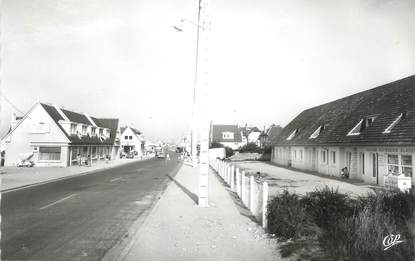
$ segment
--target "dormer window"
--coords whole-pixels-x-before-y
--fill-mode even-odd
[[[324,125],[320,125],[312,134],[309,138],[310,139],[314,139],[318,137],[322,130],[323,132],[324,128]]]
[[[376,117],[374,116],[369,116],[371,117],[366,117],[360,120],[356,126],[346,135],[349,136],[355,136],[360,135],[362,131],[366,129],[370,126],[371,126],[374,121]]]
[[[76,135],[76,128],[77,130],[76,126],[77,128],[76,124],[70,124],[70,134],[72,135]]]
[[[287,138],[286,140],[291,140],[295,137],[298,132],[298,129],[295,129]]]
[[[386,134],[391,133],[392,129],[400,122],[400,120],[404,119],[406,115],[405,113],[401,113],[383,132],[383,134]]]
[[[225,139],[234,139],[234,133],[230,132],[223,132],[222,134],[222,138]]]

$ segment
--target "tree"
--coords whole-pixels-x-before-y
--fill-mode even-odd
[[[224,146],[224,145],[218,142],[214,141],[212,142],[211,143],[209,148],[223,148]]]

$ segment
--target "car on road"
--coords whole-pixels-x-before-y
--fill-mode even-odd
[[[166,156],[164,152],[157,152],[156,155],[157,158],[165,158]]]
[[[28,160],[23,160],[17,164],[17,167],[32,167],[36,164],[32,161]]]

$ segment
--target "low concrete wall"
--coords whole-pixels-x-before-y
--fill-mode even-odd
[[[209,162],[214,164],[217,158],[224,159],[226,155],[225,150],[224,148],[212,148],[214,149],[209,149],[208,156],[209,154]]]
[[[262,224],[263,228],[267,228],[267,221],[266,217],[269,194],[268,189],[268,182],[256,177],[254,174],[247,174],[244,170],[237,168],[230,162],[215,158],[215,160],[210,161],[210,166],[238,196],[242,202],[250,211],[257,221]]]

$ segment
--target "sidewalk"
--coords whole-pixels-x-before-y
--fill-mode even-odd
[[[295,170],[288,169],[276,166],[265,162],[255,161],[244,161],[240,162],[230,162],[248,173],[254,173],[259,172],[262,174],[268,174],[267,178],[270,186],[270,193],[273,194],[280,192],[286,189],[292,192],[303,195],[307,193],[315,190],[315,188],[320,188],[326,186],[336,189],[337,187],[340,193],[347,193],[353,196],[365,196],[369,193],[373,193],[372,185],[362,183],[356,184],[352,184],[348,182],[339,180],[329,177],[318,176]]]
[[[118,159],[105,162],[106,161],[93,162],[92,166],[82,166],[60,167],[34,167],[30,168],[22,167],[4,167],[0,168],[0,177],[1,181],[0,190],[1,192],[21,187],[29,186],[34,184],[41,183],[73,176],[84,174],[91,172],[110,168],[129,163],[148,159],[148,157],[141,159]]]
[[[147,218],[134,236],[130,245],[121,255],[120,260],[130,261],[143,260],[152,260],[156,261],[167,260],[274,260],[280,260],[276,242],[267,238],[260,226],[253,222],[247,214],[246,210],[238,208],[228,191],[210,169],[209,176],[209,208],[200,208],[196,206],[199,169],[183,165],[168,187]]]

